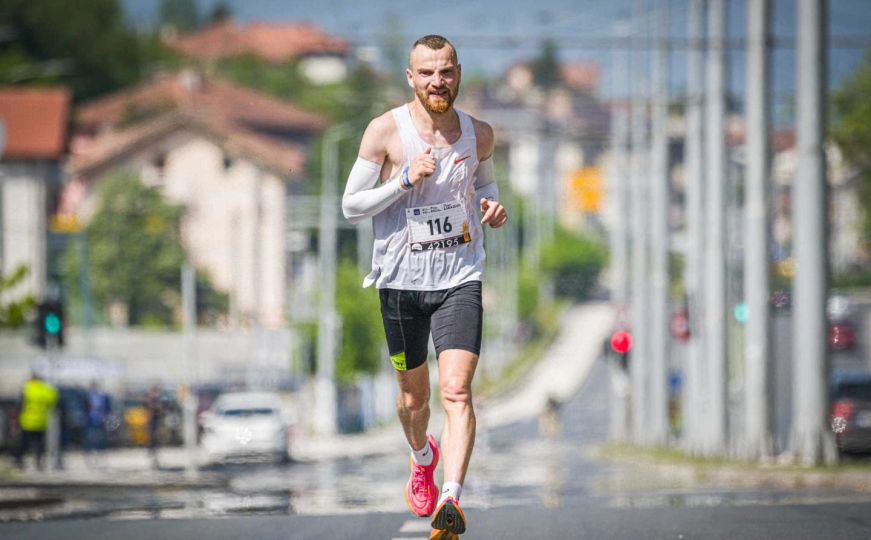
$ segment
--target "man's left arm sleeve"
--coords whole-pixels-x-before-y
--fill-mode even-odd
[[[479,201],[483,198],[493,201],[499,201],[499,189],[495,177],[492,156],[479,163],[476,173],[474,184],[476,195],[476,200]]]

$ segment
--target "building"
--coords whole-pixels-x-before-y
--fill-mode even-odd
[[[300,70],[312,83],[326,84],[342,81],[346,76],[348,71],[346,62],[349,46],[345,40],[328,36],[317,27],[307,24],[280,24],[256,23],[240,26],[229,20],[223,20],[192,34],[165,37],[164,43],[181,54],[203,62],[208,62],[249,55],[274,64],[298,62]]]
[[[8,292],[9,298],[17,300],[31,294],[38,300],[44,296],[47,278],[47,225],[53,201],[60,185],[62,160],[66,152],[70,102],[70,94],[66,89],[40,87],[10,86],[0,88],[0,120],[3,128],[5,144],[0,145],[0,179],[0,265],[3,275],[8,275],[23,264],[29,269],[27,279],[14,290]]]
[[[87,103],[78,110],[68,172],[70,177],[60,203],[60,213],[72,214],[85,223],[98,207],[97,187],[103,179],[122,170],[136,173],[144,183],[160,188],[169,201],[186,206],[182,229],[184,247],[194,266],[208,273],[215,287],[229,294],[231,325],[261,324],[269,328],[281,328],[287,320],[287,299],[286,228],[288,197],[308,180],[304,169],[312,142],[327,126],[326,120],[293,105],[229,83],[185,71],[177,74],[160,76],[143,85]]]

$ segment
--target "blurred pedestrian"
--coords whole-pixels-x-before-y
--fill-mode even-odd
[[[106,422],[110,412],[110,407],[109,396],[105,393],[101,391],[98,383],[95,381],[91,383],[87,396],[87,419],[85,439],[86,458],[91,466],[97,466],[97,453],[105,447],[106,435]]]
[[[432,517],[431,539],[455,538],[466,530],[466,520],[458,502],[474,445],[476,424],[471,389],[480,351],[483,312],[482,283],[484,276],[484,225],[498,229],[508,221],[507,211],[500,202],[492,158],[495,144],[492,126],[452,107],[460,87],[461,71],[455,47],[443,36],[429,35],[418,39],[410,49],[406,79],[415,94],[411,101],[372,120],[363,135],[358,156],[349,176],[342,202],[344,216],[353,224],[372,217],[375,235],[372,272],[365,278],[363,286],[375,285],[379,293],[389,353],[401,390],[396,408],[411,450],[412,472],[406,488],[406,499],[414,515]],[[441,399],[446,416],[441,442],[444,458],[444,484],[440,493],[432,478],[440,456],[434,437],[428,433],[430,387],[427,360],[430,332],[437,353]]]
[[[561,429],[560,412],[563,403],[554,395],[550,395],[547,399],[543,410],[539,418],[539,434],[550,439],[556,438],[560,433]]]
[[[23,387],[19,420],[21,435],[15,458],[19,468],[24,468],[24,457],[33,448],[37,469],[42,470],[46,444],[46,433],[50,418],[54,411],[59,399],[59,393],[55,387],[45,382],[38,373],[33,372],[30,379]]]
[[[149,388],[146,398],[146,408],[148,412],[148,425],[149,441],[148,446],[153,468],[159,469],[158,451],[159,441],[159,428],[164,412],[160,388],[156,383]]]

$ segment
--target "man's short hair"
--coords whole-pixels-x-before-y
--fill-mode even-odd
[[[456,48],[448,39],[440,35],[430,34],[417,39],[412,46],[409,53],[409,66],[410,64],[410,54],[416,47],[421,45],[434,50],[439,50],[446,46],[450,46],[452,51],[451,59],[455,65],[458,63]]]

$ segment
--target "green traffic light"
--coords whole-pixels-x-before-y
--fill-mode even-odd
[[[59,316],[53,313],[46,314],[44,321],[44,326],[47,333],[51,335],[55,335],[59,333],[61,329],[61,322]]]

